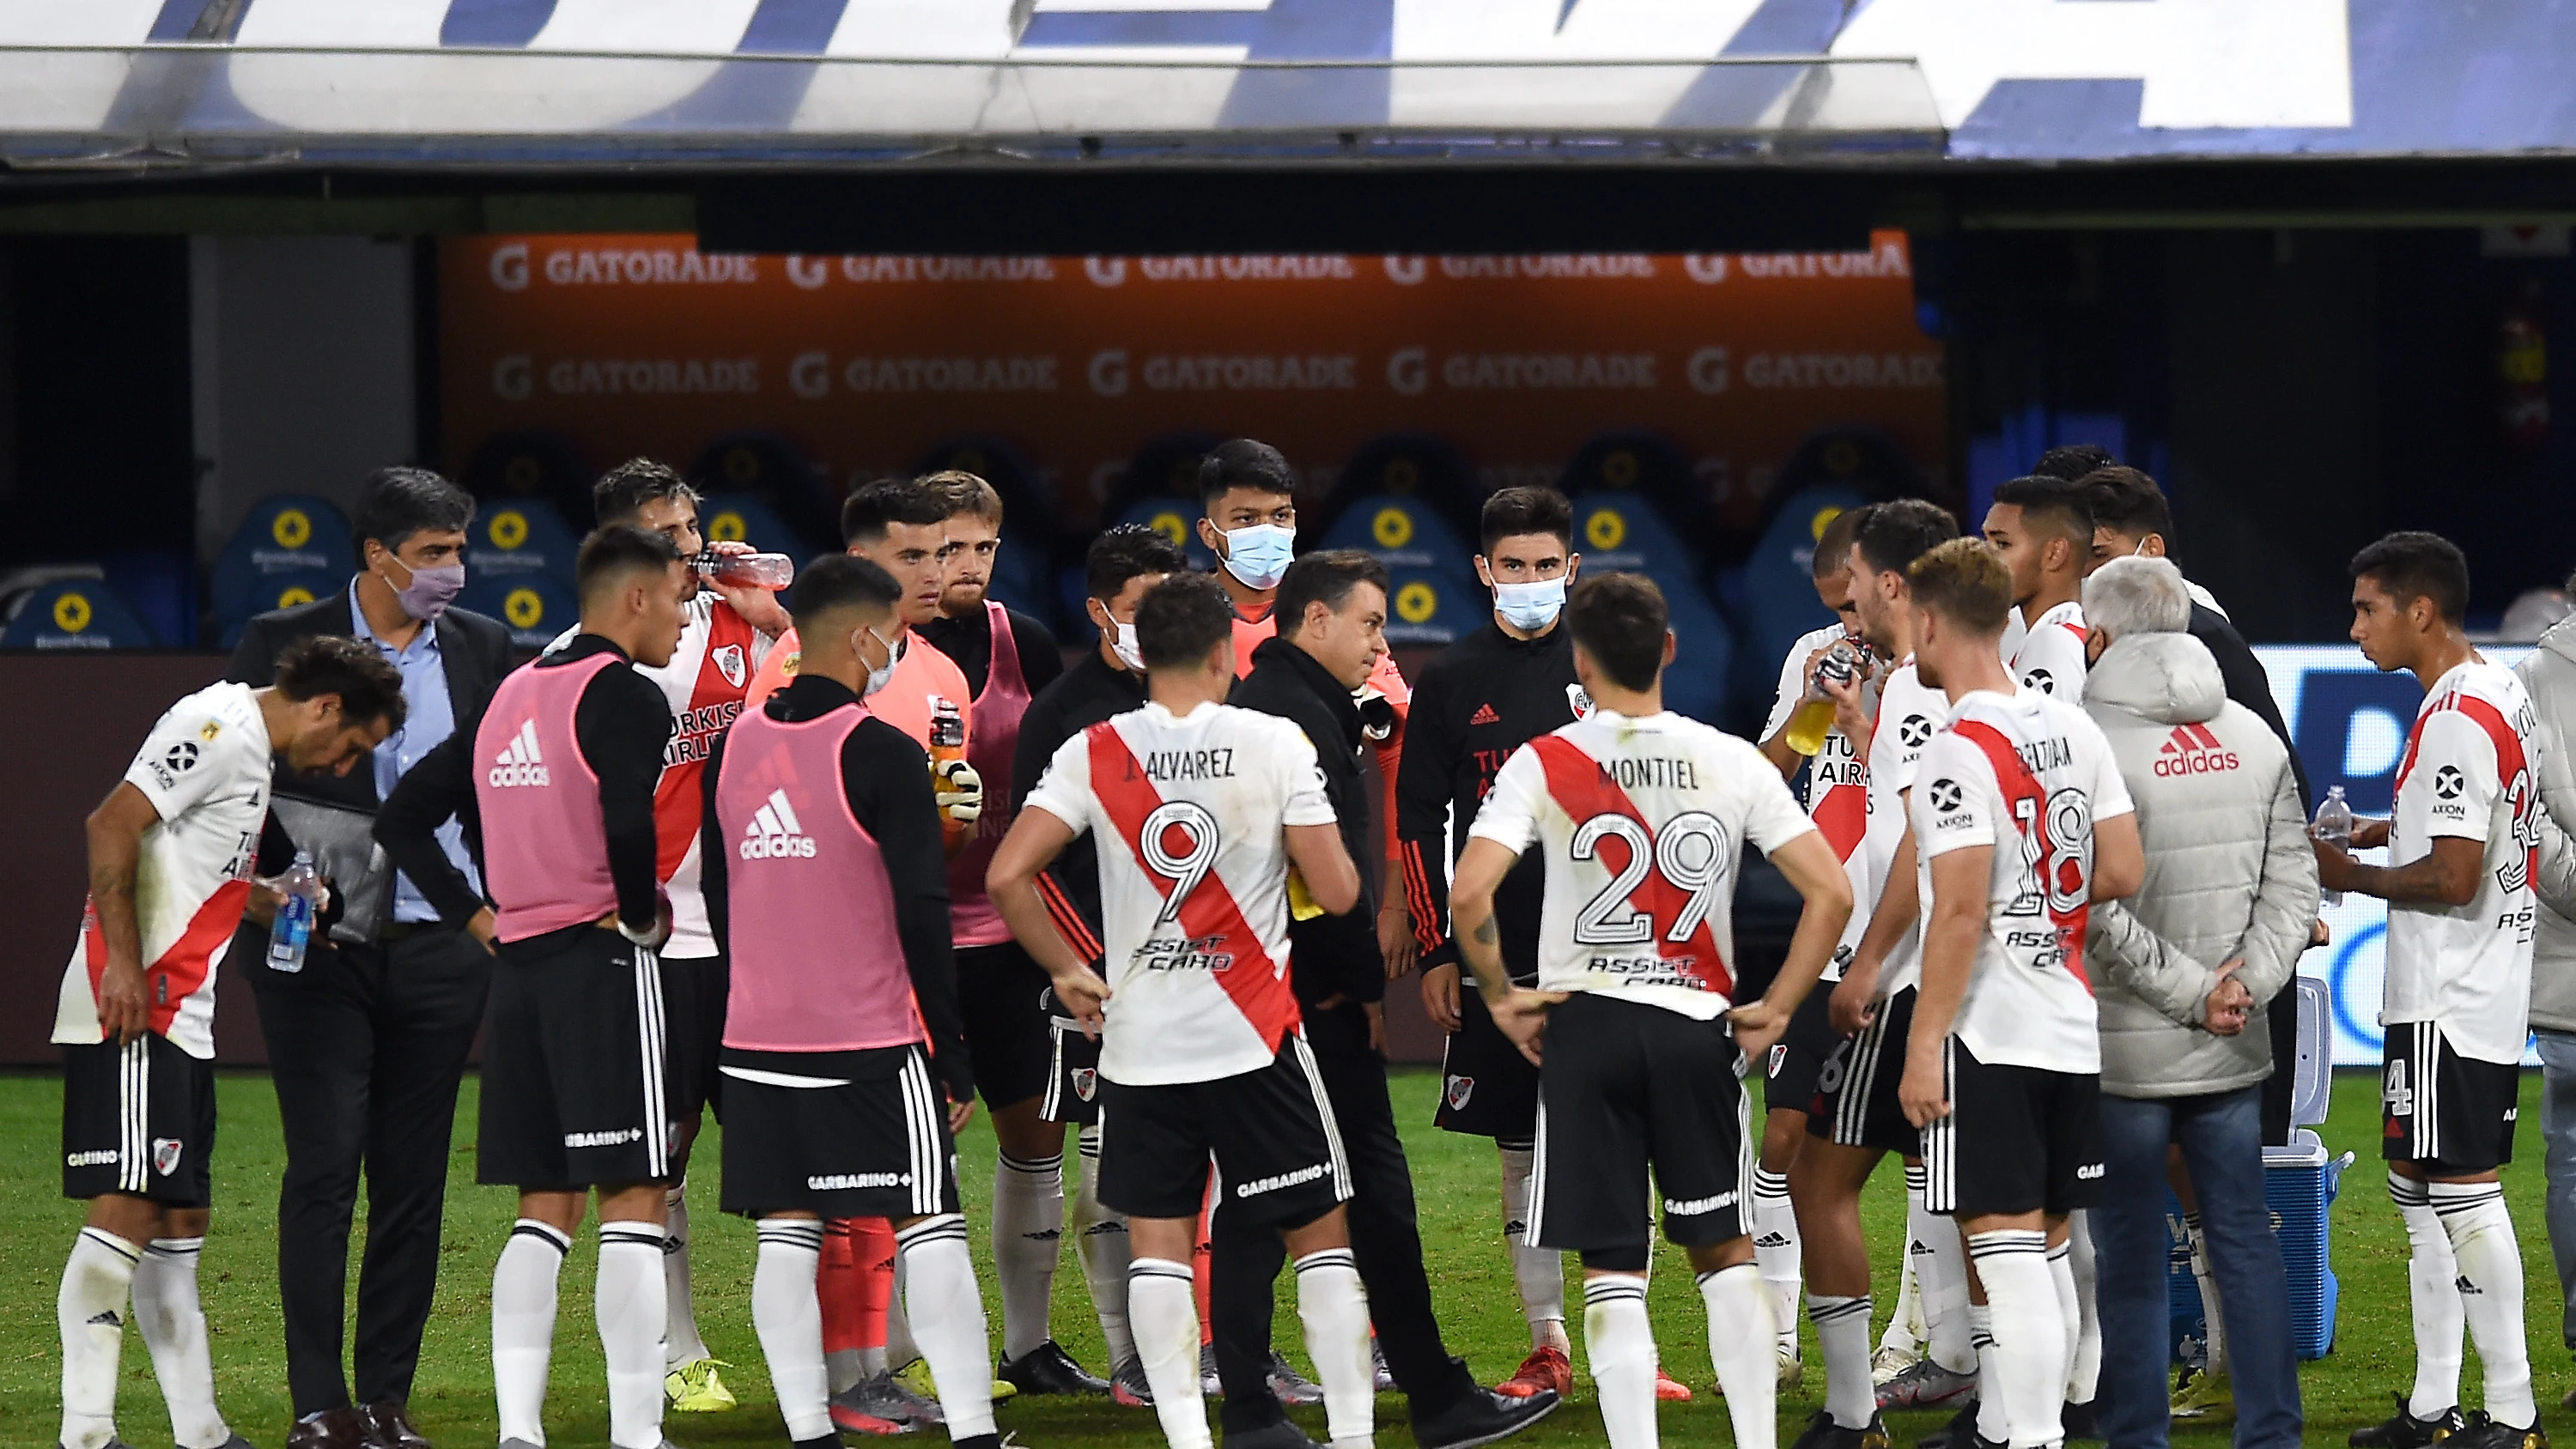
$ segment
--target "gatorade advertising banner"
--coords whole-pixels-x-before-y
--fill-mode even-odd
[[[1902,233],[1881,232],[1865,252],[1769,255],[939,257],[704,254],[684,235],[485,236],[441,242],[439,336],[445,455],[457,467],[490,437],[527,428],[560,432],[596,467],[641,453],[684,465],[715,437],[746,428],[774,433],[833,483],[911,469],[928,449],[960,435],[998,436],[1019,449],[1073,524],[1092,520],[1141,444],[1173,432],[1255,436],[1278,445],[1320,493],[1369,439],[1396,431],[1434,434],[1463,455],[1484,486],[1553,481],[1586,438],[1611,427],[1660,432],[1692,463],[1725,521],[1749,526],[1780,461],[1814,429],[1848,423],[1879,429],[1930,480],[1945,474],[1942,351],[1915,323],[1911,259]]]

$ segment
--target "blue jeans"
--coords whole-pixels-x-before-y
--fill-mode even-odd
[[[2543,1068],[2541,1123],[2545,1151],[2546,1221],[2562,1299],[2562,1340],[2572,1350],[2576,1350],[2576,1034],[2540,1029],[2534,1033]]]
[[[2230,1092],[2182,1098],[2134,1099],[2102,1095],[2099,1112],[2106,1168],[2098,1203],[2088,1214],[2096,1246],[2098,1311],[2105,1348],[2097,1402],[2099,1423],[2112,1449],[2164,1449],[2168,1442],[2170,1313],[2167,1280],[2166,1164],[2168,1143],[2180,1146],[2194,1187],[2225,1323],[2227,1364],[2238,1414],[2233,1440],[2238,1449],[2299,1445],[2303,1420],[2290,1327],[2285,1270],[2265,1199],[2259,1086]]]

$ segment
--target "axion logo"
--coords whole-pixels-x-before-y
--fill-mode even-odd
[[[2152,767],[2155,775],[2168,778],[2236,771],[2240,766],[2240,758],[2235,752],[2225,749],[2222,742],[2203,724],[2188,724],[2176,727],[2160,749]]]
[[[2454,766],[2444,765],[2438,769],[2434,777],[2433,790],[2437,798],[2448,800],[2459,798],[2465,788],[2465,778],[2462,772]]]
[[[1929,801],[1935,810],[1945,814],[1957,811],[1963,803],[1963,791],[1958,782],[1947,777],[1933,781],[1929,789]]]
[[[2022,682],[2025,687],[2037,690],[2043,693],[2053,695],[2055,688],[2055,681],[2050,671],[2042,667],[2035,667],[2022,675]]]
[[[1933,723],[1926,717],[1919,715],[1908,715],[1900,724],[1898,734],[1900,742],[1907,748],[1918,749],[1927,743],[1934,731]]]
[[[774,790],[748,823],[739,849],[740,857],[747,861],[762,859],[813,858],[817,851],[815,840],[801,832],[801,825],[783,790]]]
[[[508,748],[498,754],[487,778],[490,785],[496,788],[549,785],[550,777],[542,759],[533,720],[524,721]]]

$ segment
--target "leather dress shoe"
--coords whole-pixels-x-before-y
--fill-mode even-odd
[[[390,1449],[377,1436],[366,1416],[357,1408],[339,1408],[300,1418],[289,1428],[284,1449]]]
[[[377,1444],[383,1449],[433,1449],[431,1443],[417,1431],[409,1419],[406,1406],[402,1401],[387,1399],[364,1406],[360,1411],[372,1430]]]

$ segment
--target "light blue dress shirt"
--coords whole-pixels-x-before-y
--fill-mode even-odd
[[[390,796],[398,780],[455,731],[455,713],[434,622],[423,626],[407,647],[397,649],[373,633],[357,597],[357,581],[352,579],[349,595],[354,637],[372,643],[400,674],[407,711],[407,722],[374,750],[372,762],[379,801]],[[408,923],[437,921],[439,913],[407,876],[396,873],[392,920]],[[481,881],[464,846],[462,824],[452,819],[438,829],[437,837],[446,856],[479,892]]]

